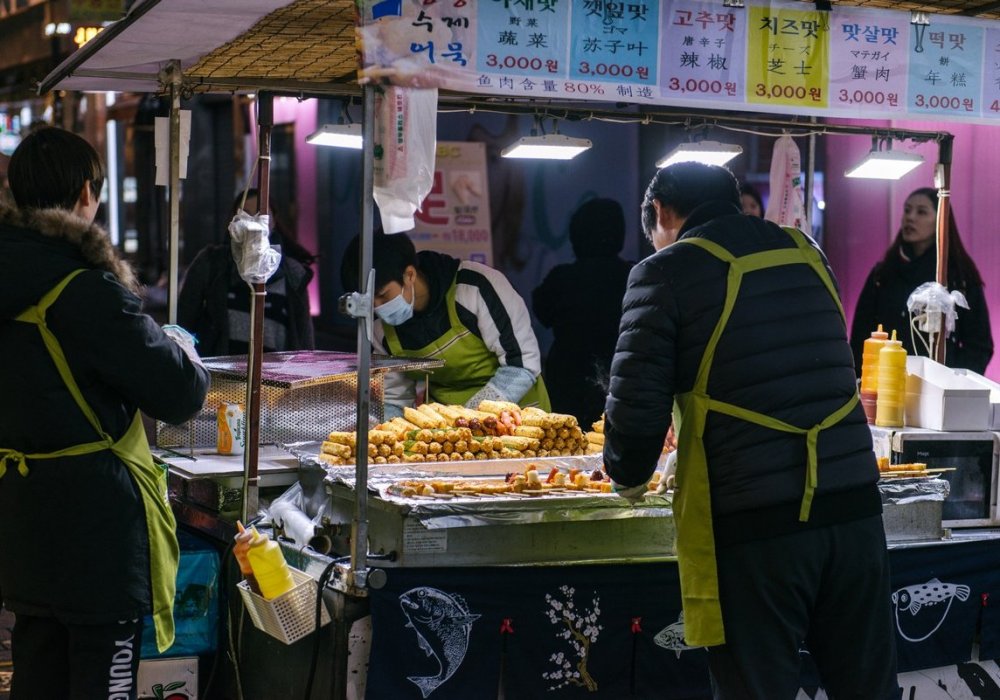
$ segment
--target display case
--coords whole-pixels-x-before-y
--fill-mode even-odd
[[[357,356],[351,353],[327,351],[303,351],[297,352],[264,353],[262,358],[259,444],[283,444],[323,438],[330,431],[354,430],[356,426]],[[204,362],[211,375],[211,385],[202,410],[190,420],[180,425],[157,423],[156,443],[158,447],[191,453],[197,449],[214,449],[217,438],[217,408],[224,404],[244,404],[246,400],[247,356],[205,358]],[[401,359],[372,355],[370,376],[371,406],[369,420],[371,424],[382,422],[383,416],[384,376],[390,372],[431,370],[444,364],[439,360]]]

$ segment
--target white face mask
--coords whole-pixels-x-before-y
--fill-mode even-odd
[[[392,326],[397,326],[401,325],[413,317],[413,301],[407,302],[405,298],[405,286],[399,295],[379,306],[374,309],[374,313],[385,323]]]

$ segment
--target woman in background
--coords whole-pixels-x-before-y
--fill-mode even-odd
[[[920,188],[911,193],[905,202],[900,230],[883,258],[869,274],[856,306],[852,327],[851,340],[856,370],[860,373],[863,342],[880,323],[890,334],[894,329],[909,354],[927,355],[927,350],[922,344],[914,345],[907,302],[910,295],[919,285],[936,280],[936,224],[938,200],[937,191],[932,188]],[[962,291],[969,304],[969,309],[959,308],[955,330],[946,340],[945,362],[948,366],[968,369],[980,374],[984,372],[993,354],[993,343],[988,309],[983,291],[983,280],[975,264],[962,244],[953,211],[949,210],[948,255],[948,289]]]

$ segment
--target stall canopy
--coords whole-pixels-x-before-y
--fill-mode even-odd
[[[115,23],[67,59],[40,84],[40,92],[51,90],[161,92],[163,85],[161,72],[169,62],[178,60],[186,89],[195,92],[227,92],[241,88],[256,89],[272,86],[285,90],[304,89],[311,93],[334,93],[351,89],[350,82],[356,78],[357,62],[354,33],[355,5],[349,0],[240,0],[140,0],[124,20]]]

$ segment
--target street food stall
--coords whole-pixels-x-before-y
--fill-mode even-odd
[[[246,400],[249,438],[243,457],[213,458],[215,404],[185,427],[160,426],[161,457],[170,468],[180,522],[228,542],[237,516],[256,517],[258,489],[268,489],[270,524],[286,536],[285,558],[318,582],[334,624],[312,637],[285,647],[247,629],[236,679],[267,697],[315,680],[337,697],[533,697],[556,691],[600,693],[602,697],[704,697],[708,687],[704,652],[684,646],[669,494],[656,488],[635,508],[608,491],[600,461],[596,426],[577,426],[557,414],[511,411],[512,432],[496,432],[504,411],[472,410],[494,417],[461,415],[460,407],[439,407],[433,428],[413,416],[396,432],[383,419],[379,378],[387,371],[413,370],[370,355],[371,283],[343,304],[359,321],[356,356],[269,357],[254,347],[248,357],[212,360],[214,403]],[[938,188],[949,193],[950,134],[722,114],[719,110],[850,118],[943,113],[957,99],[967,118],[988,119],[990,82],[981,74],[975,99],[940,90],[929,96],[908,88],[906,76],[926,67],[924,31],[906,13],[842,7],[822,11],[799,2],[673,2],[636,4],[627,14],[588,13],[581,3],[449,3],[256,0],[235,5],[224,0],[144,0],[50,75],[41,89],[144,91],[171,93],[171,250],[177,251],[180,164],[179,97],[190,92],[258,91],[260,204],[267,203],[268,103],[275,92],[303,96],[364,96],[363,140],[373,144],[375,84],[443,90],[438,102],[462,108],[621,121],[761,129],[774,134],[871,134],[878,144],[909,139],[939,144]],[[922,468],[887,470],[883,487],[902,671],[935,668],[940,678],[999,674],[987,659],[1000,655],[991,595],[1000,591],[1000,533],[944,528],[942,514],[950,492],[948,479]],[[374,149],[365,148],[363,166],[361,280],[371,268]],[[883,60],[894,69],[886,87],[855,67]],[[979,20],[948,20],[970,37],[997,31]],[[884,57],[854,55],[853,40],[881,45]],[[995,450],[987,508],[996,519]],[[356,18],[362,58],[362,88],[357,87]],[[312,369],[289,378],[287,371],[297,358]],[[889,439],[887,463],[907,461]],[[937,582],[947,594],[925,600],[926,588]],[[171,300],[177,289],[176,254],[171,269]],[[543,435],[518,434],[516,427],[539,428]],[[794,63],[774,53],[795,50]],[[778,44],[783,34],[793,38],[795,47]]]

